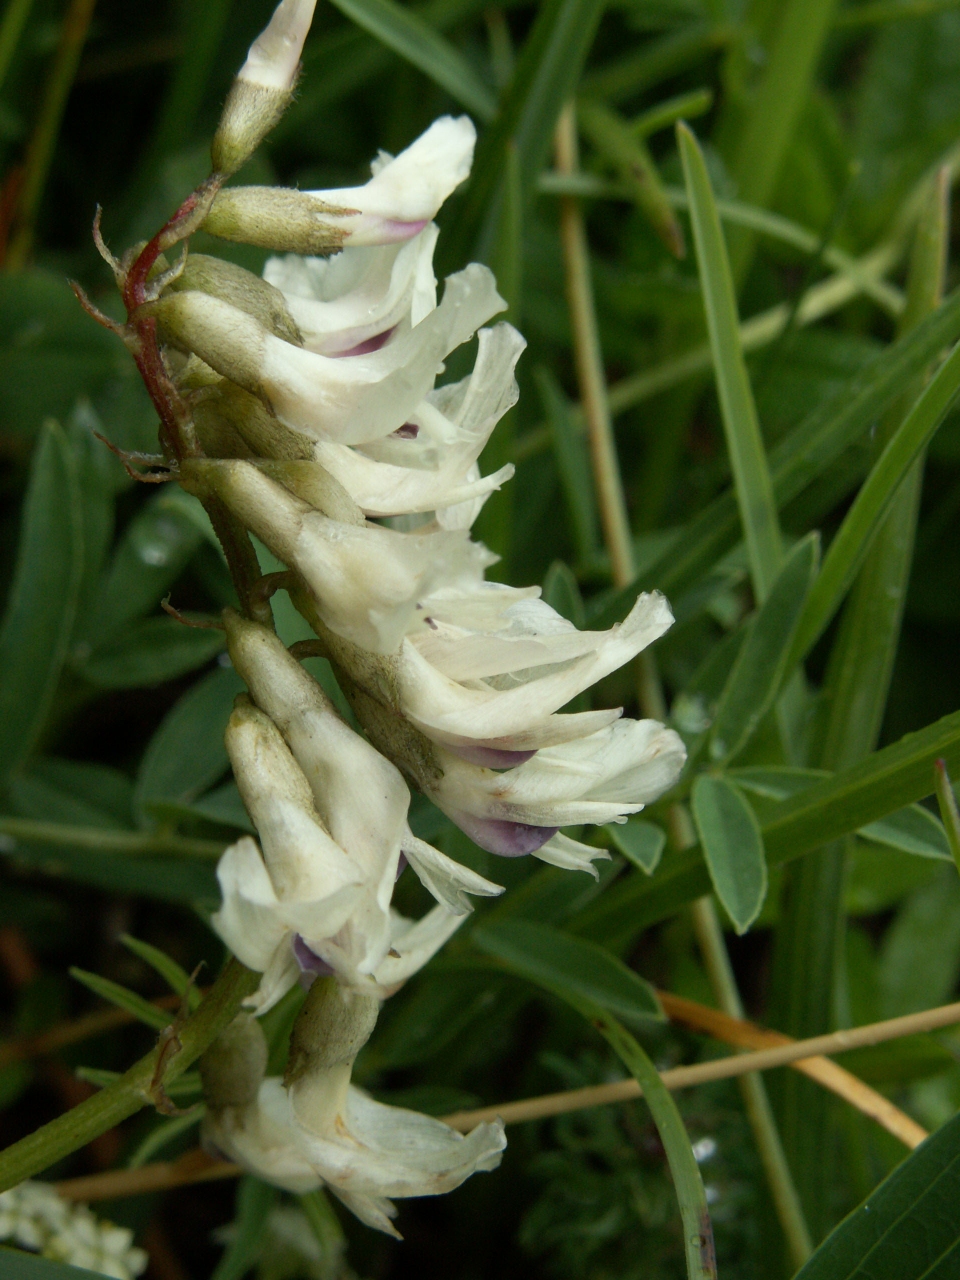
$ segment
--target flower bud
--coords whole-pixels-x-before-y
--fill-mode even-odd
[[[270,878],[279,901],[325,901],[329,918],[328,933],[336,932],[356,897],[355,887],[362,881],[356,866],[327,833],[316,811],[308,783],[273,721],[241,694],[228,724],[225,741],[241,796],[258,832]]]
[[[264,347],[271,333],[247,312],[199,290],[170,293],[143,306],[138,313],[156,318],[162,340],[186,352],[192,352],[218,372],[254,394],[260,394]]]
[[[205,231],[222,239],[248,244],[275,251],[311,255],[325,255],[339,252],[350,232],[330,218],[336,218],[342,223],[357,216],[356,210],[328,203],[316,196],[293,189],[249,186],[228,188],[219,192],[203,225]]]
[[[288,1087],[309,1072],[321,1072],[336,1066],[351,1064],[372,1033],[377,1020],[380,1004],[379,999],[344,989],[334,977],[317,978],[312,985],[294,1025],[291,1037],[290,1052],[284,1082]]]
[[[313,455],[315,446],[314,441],[280,422],[257,396],[209,370],[213,377],[212,384],[208,382],[198,385],[209,387],[205,395],[194,400],[194,415],[198,416],[204,413],[215,414],[230,425],[247,444],[247,453],[241,450],[232,455],[216,455],[205,449],[210,456],[254,457],[294,461],[310,459]],[[187,367],[209,368],[193,354]],[[184,377],[180,377],[178,384],[184,386]]]
[[[316,0],[282,0],[267,26],[250,48],[247,58],[230,90],[211,150],[214,171],[228,177],[240,167],[279,120],[290,101],[298,75],[302,48],[313,17]]]
[[[303,345],[302,337],[281,291],[258,276],[233,263],[205,254],[190,254],[181,273],[167,288],[171,292],[199,291],[226,302],[253,317],[266,329],[288,342],[299,346]]]
[[[199,1063],[205,1101],[211,1109],[248,1106],[255,1102],[259,1088],[266,1074],[268,1059],[267,1043],[260,1025],[254,1017],[242,1012],[227,1027],[202,1056]]]

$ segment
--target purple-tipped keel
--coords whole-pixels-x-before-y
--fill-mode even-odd
[[[448,749],[454,754],[472,764],[494,769],[509,769],[523,764],[536,754],[536,749],[516,751],[490,747],[480,744],[470,746],[466,745],[448,745]]]
[[[486,819],[462,812],[448,811],[448,816],[482,849],[501,856],[516,857],[527,855],[539,849],[558,833],[559,828],[536,826],[499,819]]]
[[[356,356],[375,352],[381,349],[392,336],[397,326],[392,327],[357,344],[345,350],[333,353],[333,358],[340,358]]]
[[[293,941],[293,951],[301,970],[301,984],[308,987],[317,976],[328,976],[334,973],[333,968],[310,948],[301,935],[296,934]]]

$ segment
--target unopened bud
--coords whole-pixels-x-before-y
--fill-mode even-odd
[[[303,255],[326,255],[340,252],[349,233],[348,228],[331,223],[330,218],[336,216],[349,220],[358,211],[328,203],[317,197],[294,189],[250,186],[229,188],[219,193],[204,223],[204,230],[222,239],[258,246],[276,252],[291,252]]]
[[[267,1043],[260,1025],[253,1016],[242,1012],[226,1028],[201,1057],[199,1067],[205,1101],[210,1109],[219,1110],[228,1107],[243,1107],[253,1103],[266,1073],[268,1060]]]
[[[224,737],[240,794],[259,833],[264,859],[279,901],[304,902],[329,901],[334,929],[352,900],[350,888],[358,883],[357,869],[330,837],[315,809],[309,785],[273,721],[243,695],[239,696]]]
[[[204,397],[196,402],[194,408],[195,416],[205,411],[218,416],[229,423],[249,447],[247,453],[241,451],[231,456],[242,457],[246,456],[293,461],[312,459],[315,447],[313,440],[282,424],[258,397],[244,390],[234,383],[214,375],[215,384]],[[202,365],[197,356],[191,356],[191,360]]]
[[[313,17],[316,0],[282,0],[268,25],[251,47],[246,60],[231,88],[211,150],[214,171],[226,177],[237,171],[278,121],[290,102],[299,71],[301,51]]]
[[[209,255],[192,254],[188,258],[180,275],[168,286],[171,292],[199,291],[219,299],[255,318],[263,327],[286,341],[299,346],[303,345],[302,337],[281,291],[260,277],[235,264]]]
[[[349,525],[362,526],[367,524],[363,513],[343,485],[319,463],[312,461],[261,461],[257,463],[259,469],[282,485],[300,499],[330,518]]]
[[[194,353],[219,373],[255,394],[259,393],[265,343],[270,334],[252,315],[198,289],[164,295],[155,302],[145,304],[139,312],[157,319],[161,338],[181,350]]]
[[[284,1081],[288,1087],[309,1074],[322,1072],[334,1067],[351,1064],[374,1030],[379,1010],[379,1000],[342,988],[334,977],[319,978],[313,983],[292,1030],[289,1059]]]

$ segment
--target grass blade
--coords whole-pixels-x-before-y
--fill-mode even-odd
[[[506,148],[511,138],[515,144],[524,205],[529,203],[550,148],[554,129],[562,107],[574,92],[604,6],[600,0],[547,0],[539,9],[494,122],[480,140],[467,192],[447,232],[442,271],[457,269],[472,257],[483,226],[493,206],[504,169]]]
[[[158,1008],[135,993],[110,980],[76,967],[71,967],[69,971],[72,977],[105,1000],[124,1010],[139,1021],[160,1031],[169,1025],[172,1019],[170,1013]]]
[[[17,564],[0,632],[0,777],[6,777],[27,758],[44,726],[69,645],[83,572],[82,513],[74,455],[60,426],[48,420],[36,444],[21,522]]]
[[[122,934],[119,941],[157,972],[168,984],[176,994],[182,996],[187,995],[189,1008],[192,1012],[199,1005],[202,995],[190,977],[177,962],[160,950],[127,934]]]
[[[794,643],[790,666],[806,654],[828,625],[869,550],[874,534],[889,510],[906,475],[937,429],[960,391],[960,347],[959,343],[950,354],[890,441],[862,487],[828,550],[821,573],[810,592]]]
[[[960,871],[960,813],[945,762],[940,758],[935,765],[935,788],[942,820],[954,861]]]
[[[771,708],[782,684],[794,634],[815,573],[819,556],[819,534],[813,533],[800,541],[789,555],[766,600],[754,619],[727,682],[711,730],[710,753],[715,763],[730,761],[745,747],[762,719]]]
[[[496,113],[496,98],[491,90],[478,75],[473,66],[450,42],[413,11],[390,0],[332,0],[339,10],[375,38],[425,74],[483,122],[489,121]]]
[[[742,352],[732,275],[721,225],[704,159],[692,132],[681,123],[676,130],[684,170],[708,330],[727,445],[755,593],[760,603],[767,597],[781,564],[781,543],[775,498],[751,389]]]

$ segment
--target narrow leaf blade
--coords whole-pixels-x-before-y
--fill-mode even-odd
[[[69,970],[71,976],[105,1000],[128,1012],[139,1021],[158,1030],[165,1028],[171,1021],[171,1015],[151,1004],[135,993],[110,980],[73,966]]]
[[[601,947],[546,926],[523,920],[508,919],[474,929],[471,939],[479,948],[500,960],[515,973],[566,998],[573,997],[593,1002],[633,1025],[643,1025],[651,1020],[662,1020],[663,1015],[653,988],[625,965]]]

